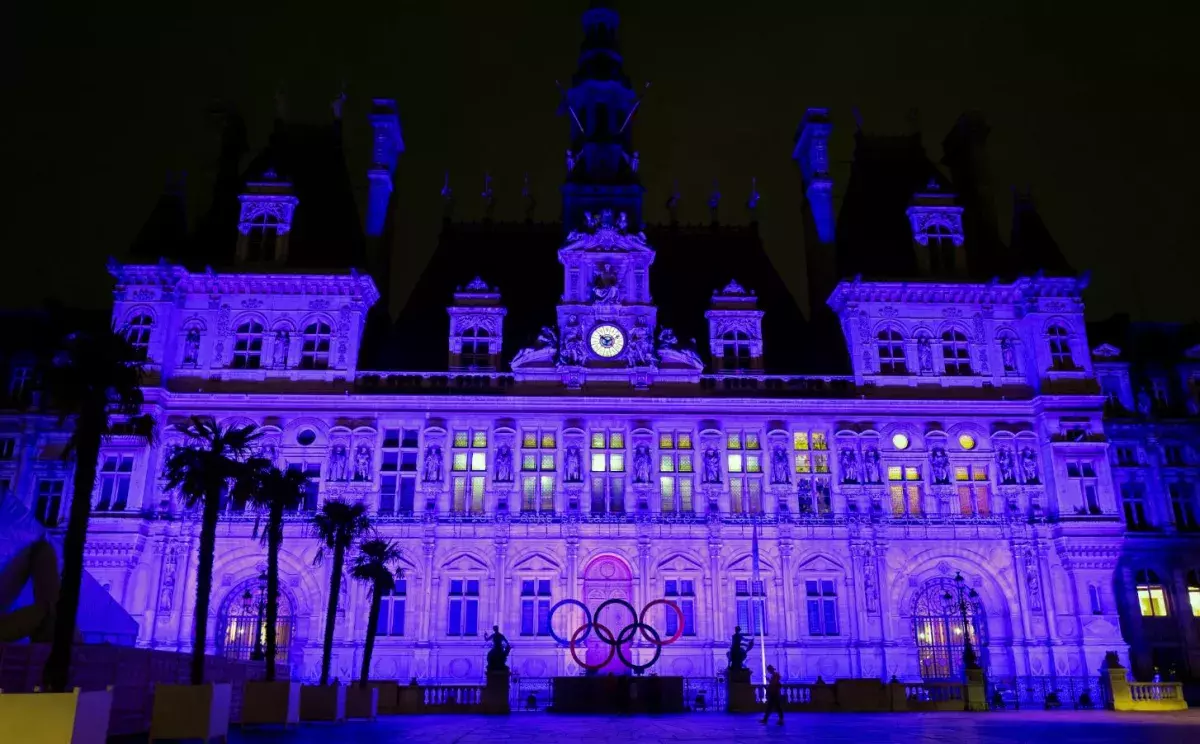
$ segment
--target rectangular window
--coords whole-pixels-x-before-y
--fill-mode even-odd
[[[320,469],[320,463],[289,463],[287,467],[288,471],[296,471],[304,473],[308,480],[305,490],[305,498],[302,507],[305,511],[316,511],[319,505]]]
[[[1123,510],[1128,529],[1144,529],[1150,526],[1146,511],[1145,484],[1138,482],[1126,482],[1120,484],[1120,490]]]
[[[1136,446],[1119,446],[1115,448],[1117,463],[1118,466],[1127,467],[1136,466],[1138,462]]]
[[[65,483],[63,479],[40,479],[37,484],[37,496],[35,512],[35,516],[40,523],[47,527],[53,527],[57,526],[61,509]]]
[[[1200,586],[1189,585],[1188,590],[1189,605],[1193,617],[1200,617]]]
[[[729,477],[731,511],[735,514],[762,514],[762,479],[758,477],[746,476],[733,476]]]
[[[126,509],[129,495],[133,465],[133,457],[129,455],[107,455],[103,459],[98,477],[98,499],[96,505],[96,511],[122,511]]]
[[[987,481],[988,475],[986,466],[973,465],[955,466],[955,478],[959,503],[958,508],[959,513],[964,516],[985,516],[990,514],[990,491]]]
[[[687,432],[659,431],[659,461],[661,510],[665,513],[694,513],[693,492],[693,478],[694,464],[691,434]]]
[[[15,438],[5,437],[0,439],[0,461],[10,461],[14,459],[16,442]]]
[[[11,368],[9,383],[9,399],[18,405],[23,406],[29,403],[33,391],[34,373],[34,367],[19,365]]]
[[[809,635],[814,636],[835,636],[839,634],[838,626],[837,611],[836,582],[831,579],[807,579],[806,584],[806,599]]]
[[[394,590],[388,595],[381,598],[381,606],[380,613],[376,627],[377,636],[399,637],[404,635],[406,602],[406,580],[396,580]]]
[[[893,516],[918,516],[922,514],[922,493],[920,485],[912,483],[902,485],[893,483],[890,487],[891,509]]]
[[[522,431],[521,442],[521,477],[522,497],[521,508],[523,512],[533,513],[540,512],[553,512],[555,507],[555,482],[557,443],[556,430],[527,429]]]
[[[463,472],[484,473],[487,469],[487,430],[455,430],[453,434],[453,448],[451,464],[452,471]]]
[[[1078,497],[1078,506],[1076,506],[1076,513],[1098,515],[1103,513],[1099,502],[1096,464],[1091,460],[1067,461],[1067,474],[1071,482],[1071,492]]]
[[[1160,585],[1153,585],[1142,585],[1138,587],[1137,591],[1141,615],[1145,617],[1164,617],[1168,616],[1164,588]]]
[[[1185,461],[1182,447],[1178,445],[1166,445],[1163,447],[1164,461],[1166,466],[1177,467],[1185,465]]]
[[[1171,502],[1176,529],[1189,531],[1197,529],[1197,521],[1193,486],[1190,482],[1177,481],[1168,483],[1168,490]]]
[[[682,614],[683,621],[682,636],[696,636],[695,615],[695,609],[696,599],[693,579],[672,579],[665,582],[665,598],[675,603],[680,608],[680,614],[668,607],[664,608],[665,618],[665,626],[668,637],[673,637],[679,630],[679,615]]]
[[[457,637],[474,636],[478,635],[479,580],[450,580],[448,623],[447,635]]]
[[[550,632],[549,619],[549,612],[551,604],[551,581],[547,579],[523,580],[521,584],[521,636],[548,636]]]
[[[767,634],[767,624],[764,581],[755,581],[737,580],[735,584],[736,600],[737,626],[741,627],[745,633],[756,636]]]
[[[522,475],[522,511],[528,513],[553,513],[554,507],[555,476],[551,473],[543,473],[541,474],[528,474]]]
[[[625,483],[624,479],[625,465],[625,442],[623,432],[613,431],[592,431],[591,436],[591,510],[593,514],[616,513],[625,513]]]

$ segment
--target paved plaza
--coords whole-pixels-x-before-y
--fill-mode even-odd
[[[456,716],[385,717],[376,722],[353,722],[341,725],[307,725],[291,731],[253,730],[232,733],[231,744],[250,744],[258,742],[365,744],[470,744],[490,742],[576,742],[580,744],[640,744],[644,742],[708,742],[717,743],[812,740],[826,744],[833,742],[926,744],[936,742],[966,743],[1049,742],[1056,744],[1168,744],[1197,740],[1200,735],[1200,710],[1174,714],[1116,714],[1104,712],[1048,712],[865,714],[793,714],[784,726],[762,726],[755,715],[698,714],[653,717],[559,716],[548,714],[515,714],[506,717]]]

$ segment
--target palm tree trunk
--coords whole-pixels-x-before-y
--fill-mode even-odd
[[[337,607],[339,599],[345,553],[345,548],[339,544],[334,551],[330,589],[325,628],[320,685],[327,685],[329,677]]]
[[[194,634],[191,667],[191,685],[201,685],[204,681],[204,671],[208,626],[208,616],[211,593],[215,555],[215,542],[217,526],[220,510],[220,490],[206,494],[204,502],[199,547],[199,561],[195,608]]]
[[[367,633],[364,648],[360,681],[360,687],[366,688],[368,680],[371,660],[376,636],[377,625],[381,610],[381,592],[377,584],[372,589],[372,600],[369,615]]]
[[[277,637],[276,632],[278,617],[279,577],[279,552],[281,547],[283,510],[282,505],[273,504],[270,508],[267,529],[268,539],[266,597],[265,657],[266,665],[265,679],[269,682],[275,681],[276,675]]]
[[[76,629],[84,564],[84,553],[102,431],[89,417],[80,417],[77,423],[76,465],[73,480],[73,492],[68,522],[62,548],[63,558],[61,584],[52,620],[54,624],[51,650],[43,672],[44,688],[52,692],[66,692],[69,679],[72,650]]]

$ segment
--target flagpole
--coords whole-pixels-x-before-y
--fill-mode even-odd
[[[758,520],[756,517],[752,523],[752,573],[751,592],[751,621],[758,636],[758,645],[760,649],[761,668],[763,683],[767,683],[765,646],[764,641],[765,620],[760,624],[757,620],[757,614],[756,609],[759,601],[756,592],[761,583],[758,535]],[[765,587],[763,587],[763,596],[765,605]],[[765,616],[765,606],[762,612]]]

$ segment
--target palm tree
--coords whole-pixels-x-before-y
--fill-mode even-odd
[[[209,607],[211,595],[216,533],[222,497],[239,478],[246,477],[249,469],[245,461],[260,433],[255,425],[221,427],[210,417],[193,416],[187,424],[177,425],[176,429],[188,438],[188,444],[175,449],[167,459],[165,466],[167,490],[179,488],[189,508],[203,502],[199,550],[199,562],[196,586],[194,637],[191,665],[191,684],[198,685],[203,683]]]
[[[267,546],[265,644],[266,681],[271,682],[276,679],[277,633],[279,589],[279,554],[283,537],[283,513],[297,508],[304,500],[308,479],[302,472],[295,470],[283,471],[264,458],[256,457],[247,461],[247,473],[234,485],[235,500],[245,500],[266,511],[266,524],[261,540]],[[256,536],[259,525],[256,521],[255,530]]]
[[[321,545],[313,564],[318,565],[323,561],[326,550],[333,550],[333,562],[325,627],[320,685],[327,685],[329,676],[336,614],[343,575],[345,555],[355,541],[371,529],[371,521],[362,503],[350,503],[337,499],[330,499],[324,503],[321,509],[313,517],[313,530]]]
[[[154,420],[141,414],[143,399],[141,388],[144,355],[132,345],[121,330],[105,325],[93,330],[58,331],[66,326],[60,311],[51,311],[51,330],[44,337],[47,343],[39,361],[40,375],[49,406],[58,413],[61,423],[71,418],[74,425],[64,457],[74,456],[73,493],[62,550],[63,557],[62,580],[55,610],[51,652],[43,671],[43,685],[48,691],[61,692],[67,688],[84,569],[83,558],[99,454],[103,439],[115,433],[142,435],[152,443]]]
[[[366,688],[383,596],[392,592],[396,586],[396,580],[391,567],[400,561],[401,555],[399,548],[389,541],[376,538],[363,542],[360,546],[360,552],[354,559],[351,569],[351,576],[370,585],[372,600],[370,610],[359,683],[361,687]]]

